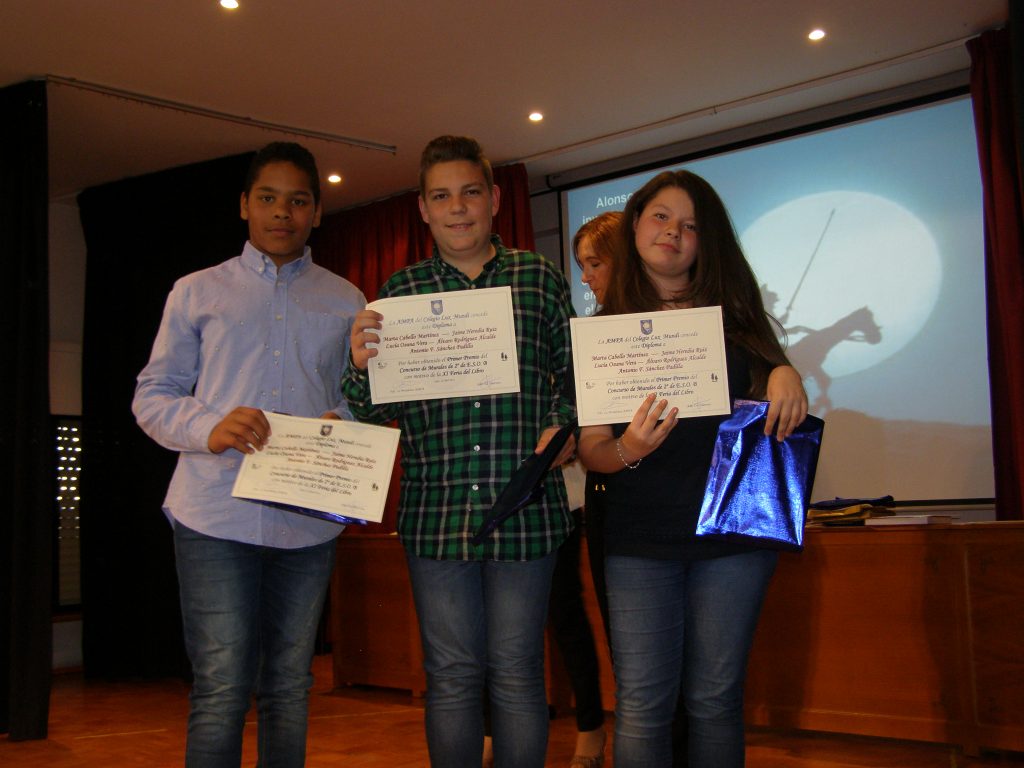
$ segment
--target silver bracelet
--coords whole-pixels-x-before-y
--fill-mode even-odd
[[[632,470],[636,469],[642,461],[642,457],[632,464],[628,463],[624,457],[621,446],[621,437],[615,439],[615,445],[617,453],[625,468]]]

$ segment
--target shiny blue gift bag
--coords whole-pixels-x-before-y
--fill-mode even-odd
[[[789,438],[780,443],[775,437],[764,435],[765,417],[770,403],[761,401],[736,400],[731,416],[720,424],[697,528],[696,535],[756,544],[767,548],[797,551],[802,550],[805,519],[817,463],[824,423],[820,418],[808,416]]]

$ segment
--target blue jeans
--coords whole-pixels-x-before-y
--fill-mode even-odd
[[[551,579],[556,556],[552,553],[540,559],[524,562],[466,561],[440,561],[408,555],[407,559],[422,639],[427,685],[425,723],[431,765],[441,768],[481,768],[483,740],[483,693],[485,685],[489,691],[495,768],[543,768],[547,744],[548,716],[544,678],[544,633]]]
[[[186,649],[192,664],[194,679],[191,695],[185,763],[187,768],[237,768],[241,762],[243,726],[254,693],[258,712],[258,765],[262,768],[300,768],[305,762],[308,694],[313,682],[311,666],[317,629],[335,553],[335,541],[303,549],[277,549],[212,538],[177,523],[173,526]]]
[[[617,694],[614,764],[618,768],[663,768],[671,765],[671,727],[681,684],[689,728],[689,768],[739,768],[744,762],[743,690],[747,661],[764,595],[778,558],[776,552],[762,550],[690,563],[611,555],[605,560]]]

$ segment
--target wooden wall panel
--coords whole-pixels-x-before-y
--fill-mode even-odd
[[[983,747],[1024,751],[1024,522],[809,530],[803,554],[783,554],[769,591],[752,653],[747,682],[747,720],[753,724],[961,744],[970,755]],[[342,536],[331,591],[331,623],[336,685],[365,684],[408,689],[420,694],[424,689],[419,640],[402,546],[393,535]],[[586,606],[598,642],[605,707],[614,709],[614,681],[585,555],[581,564]],[[572,698],[556,652],[549,659],[549,689],[552,703],[566,707]]]
[[[422,654],[403,547],[395,535],[375,534],[348,536],[343,534],[338,540],[336,564],[331,583],[331,632],[335,687],[357,684],[406,689],[420,695],[425,689],[425,677],[422,671]]]
[[[873,529],[856,531],[830,531],[811,537],[802,555],[784,555],[769,591],[748,670],[747,695],[748,717],[753,723],[950,742],[960,735],[956,725],[962,717],[955,671],[956,650],[949,596],[953,582],[946,564],[953,563],[941,545],[905,531],[879,533]]]
[[[1007,749],[1024,750],[1024,557],[1019,543],[1005,542],[988,537],[970,542],[966,547],[964,555],[967,586],[967,623],[975,713],[981,744],[1000,743]]]

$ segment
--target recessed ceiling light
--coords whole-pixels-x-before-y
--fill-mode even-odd
[[[533,122],[538,122],[543,121],[544,117],[542,113],[536,111],[529,114],[529,120]]]
[[[327,181],[333,184],[337,184],[342,181],[342,177],[337,173],[333,173],[327,177]]]
[[[220,0],[220,4],[223,8],[231,10],[237,9],[239,6],[238,0]]]
[[[825,31],[817,27],[808,34],[808,39],[816,42],[822,40],[826,35]]]

